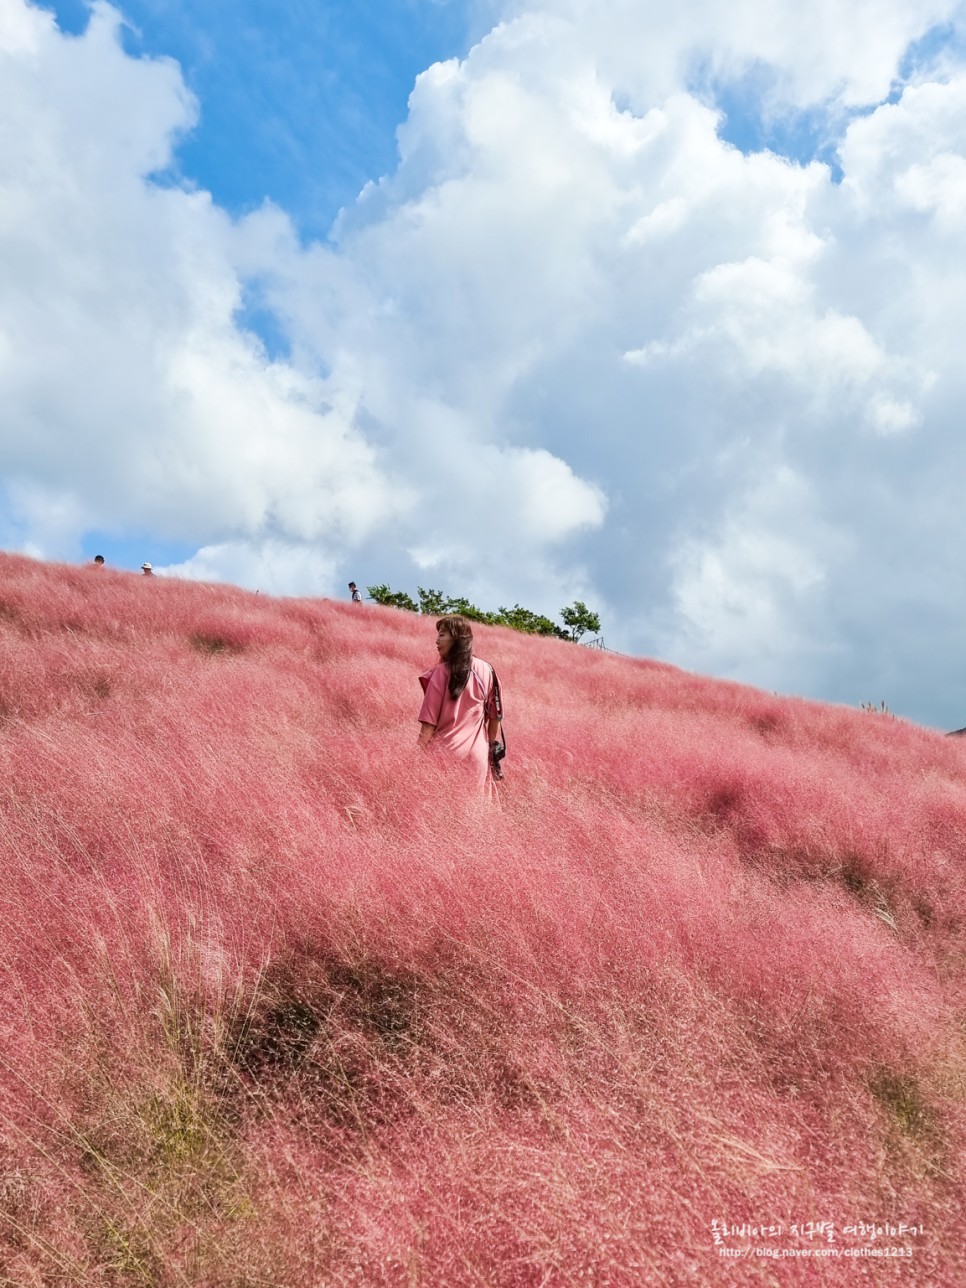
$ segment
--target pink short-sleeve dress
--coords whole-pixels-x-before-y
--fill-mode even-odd
[[[448,663],[441,662],[418,677],[425,696],[418,717],[420,722],[436,726],[432,745],[448,752],[458,759],[466,761],[479,778],[481,789],[486,791],[489,766],[488,720],[497,715],[496,695],[493,667],[481,659],[473,658],[466,686],[458,699],[451,699],[448,689],[450,671]]]

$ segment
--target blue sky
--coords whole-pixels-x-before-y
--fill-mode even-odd
[[[123,45],[132,55],[165,55],[176,59],[200,106],[200,123],[179,147],[174,177],[199,183],[226,209],[240,214],[271,198],[289,211],[306,237],[325,238],[341,206],[352,202],[366,182],[395,168],[395,128],[405,118],[407,100],[417,74],[436,61],[464,54],[470,38],[470,18],[461,0],[285,0],[281,3],[264,0],[127,0],[119,6],[127,21]],[[61,0],[49,5],[63,31],[77,34],[86,28],[91,12],[84,0]]]
[[[123,569],[149,558],[162,574],[227,580],[276,594],[344,594],[346,580],[465,594],[487,608],[518,602],[550,616],[577,597],[600,611],[609,645],[773,689],[851,703],[885,700],[894,711],[943,727],[966,722],[964,522],[958,480],[966,465],[960,425],[966,260],[966,28],[962,0],[859,0],[851,6],[803,6],[795,0],[684,0],[377,0],[263,3],[130,0],[116,6],[0,0],[0,544],[47,559],[78,560],[99,551]]]
[[[472,22],[463,0],[291,0],[281,4],[262,0],[127,0],[118,6],[124,17],[123,46],[133,57],[166,56],[176,60],[199,105],[199,121],[178,145],[174,165],[155,178],[158,183],[193,184],[205,189],[225,209],[240,216],[269,200],[285,208],[305,239],[326,239],[341,208],[352,203],[367,182],[393,170],[397,160],[396,132],[417,75],[434,62],[463,55],[471,38]],[[135,567],[146,551],[161,565],[186,559],[194,550],[189,542],[167,540],[155,533],[128,529],[120,533],[94,530],[83,535],[84,556],[100,552],[114,565]],[[241,324],[256,332],[271,353],[284,353],[288,343],[271,313],[256,306],[240,310]],[[92,13],[87,0],[60,0],[48,5],[64,34],[79,35],[86,30]]]

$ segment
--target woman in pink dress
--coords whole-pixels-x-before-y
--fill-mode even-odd
[[[481,791],[487,791],[492,746],[498,748],[502,714],[499,686],[492,665],[473,656],[473,636],[469,621],[460,615],[446,615],[438,621],[436,645],[440,662],[419,677],[424,696],[419,715],[420,726],[419,745],[442,749],[467,765],[479,783]]]

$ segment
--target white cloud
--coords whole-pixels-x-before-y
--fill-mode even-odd
[[[789,665],[794,664],[799,674],[813,679],[816,663],[824,662],[836,643],[822,637],[825,620],[822,592],[828,569],[843,552],[844,534],[835,532],[821,519],[821,510],[805,481],[783,465],[756,482],[744,495],[735,497],[715,530],[702,536],[688,536],[671,555],[672,595],[676,611],[668,642],[683,664],[742,678],[753,672],[759,685],[780,685]],[[802,619],[809,621],[809,629],[802,630]]]
[[[369,539],[398,548],[448,513],[470,543],[500,558],[518,541],[530,557],[603,519],[602,493],[544,447],[515,446],[486,411],[526,364],[517,349],[544,313],[538,301],[476,372],[454,359],[459,389],[446,389],[444,355],[474,342],[488,345],[499,322],[491,282],[501,276],[508,289],[526,265],[508,258],[513,211],[485,210],[486,182],[471,191],[420,191],[404,216],[410,245],[388,245],[380,225],[360,233],[364,253],[348,259],[317,247],[304,253],[284,214],[271,206],[236,225],[204,193],[157,185],[150,176],[169,165],[178,137],[193,126],[198,112],[174,62],[128,58],[119,44],[117,11],[100,3],[83,38],[62,38],[50,20],[16,0],[4,0],[5,80],[0,238],[0,376],[6,413],[0,451],[7,486],[44,488],[57,504],[18,507],[20,543],[52,555],[72,552],[70,526],[52,516],[73,510],[78,528],[147,527],[161,537],[205,546],[191,566],[208,570],[219,550],[238,571],[259,565],[236,552],[266,542],[288,544],[294,566],[333,568]],[[551,137],[553,122],[539,98],[497,78],[464,86],[472,147],[500,163],[520,103],[526,100]],[[289,292],[293,361],[271,361],[237,317],[260,278],[285,277],[298,288]],[[468,232],[498,215],[508,241],[463,264],[457,292],[452,285]],[[567,167],[562,154],[549,168],[534,224],[545,218]],[[427,312],[449,339],[424,334]],[[434,93],[446,93],[447,73],[433,72]],[[498,526],[493,517],[508,495],[512,511]],[[545,261],[548,283],[559,274]]]
[[[962,22],[962,10],[946,0],[862,0],[857,5],[653,4],[630,0],[518,0],[467,57],[427,69],[413,88],[396,172],[369,185],[325,243],[304,245],[284,211],[272,205],[234,223],[203,194],[150,182],[198,111],[173,65],[126,58],[104,7],[84,39],[68,41],[19,0],[0,0],[3,72],[12,72],[0,117],[17,146],[0,152],[0,382],[2,471],[18,497],[19,538],[55,554],[84,525],[139,522],[200,547],[181,572],[307,592],[336,587],[345,575],[413,587],[418,578],[489,605],[517,601],[550,613],[575,595],[612,611],[607,642],[783,688],[862,701],[870,683],[895,709],[942,722],[945,702],[966,707],[958,604],[963,601],[960,411],[966,181],[966,73],[955,45],[915,67],[902,93],[892,93],[907,49],[937,22]],[[722,140],[713,87],[748,77],[764,114],[808,108],[842,124],[839,183],[826,165],[740,151]],[[291,344],[291,358],[272,362],[237,320],[249,298],[272,310]],[[932,622],[929,693],[919,691],[917,620]]]
[[[856,0],[845,6],[837,0],[813,0],[808,6],[779,0],[764,6],[757,0],[736,0],[725,6],[714,0],[693,0],[679,5],[643,0],[504,0],[498,10],[533,34],[531,43],[569,41],[639,108],[664,97],[701,74],[725,80],[737,79],[751,70],[767,71],[773,99],[802,107],[833,98],[848,106],[878,102],[886,97],[908,46],[936,27],[962,16],[959,0]]]
[[[0,393],[4,410],[0,430],[3,473],[21,545],[46,555],[70,554],[85,528],[144,527],[169,540],[204,542],[267,538],[315,544],[303,557],[307,579],[322,556],[357,542],[413,500],[382,471],[378,451],[354,428],[352,399],[282,362],[270,362],[258,341],[236,324],[244,282],[232,259],[234,229],[205,193],[156,186],[148,176],[169,164],[178,134],[193,125],[197,111],[174,62],[133,60],[119,47],[116,12],[99,4],[83,39],[62,38],[48,17],[13,0],[3,0],[3,146],[0,158]],[[9,37],[14,15],[32,39]]]
[[[0,54],[31,55],[35,54],[46,31],[50,26],[51,20],[48,15],[13,0],[4,0],[0,5]]]
[[[319,594],[332,588],[336,579],[337,569],[336,560],[325,556],[315,544],[296,544],[290,541],[260,538],[255,541],[233,541],[202,547],[187,561],[154,569],[161,575],[183,577],[195,580],[241,584],[274,595],[290,595]]]
[[[852,122],[840,151],[845,174],[844,187],[862,213],[888,214],[905,209],[929,210],[936,202],[923,201],[923,183],[910,176],[934,175],[933,182],[942,190],[944,170],[957,188],[960,183],[959,171],[966,142],[966,78],[961,67],[950,79],[907,87],[898,102],[884,104],[869,115]]]
[[[961,156],[947,151],[930,159],[927,164],[913,164],[896,182],[896,195],[917,211],[934,213],[939,222],[955,232],[959,232],[966,212],[966,160]]]
[[[690,304],[690,324],[676,339],[653,342],[623,355],[626,361],[638,367],[669,360],[689,365],[696,361],[718,364],[722,381],[746,386],[767,376],[779,376],[801,409],[809,408],[812,416],[835,415],[835,405],[854,409],[859,421],[882,433],[900,433],[922,422],[915,398],[931,384],[931,375],[903,357],[888,354],[858,319],[820,302],[809,278],[783,259],[764,260],[754,257],[741,263],[721,264],[695,278]]]

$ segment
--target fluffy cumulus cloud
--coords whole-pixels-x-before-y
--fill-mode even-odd
[[[392,309],[373,264],[368,273],[335,270],[339,301],[305,301],[315,320],[308,360],[271,359],[243,321],[275,253],[298,280],[302,270],[285,217],[234,222],[201,191],[161,181],[181,137],[194,126],[198,111],[174,62],[129,58],[121,47],[118,10],[98,3],[83,38],[65,38],[49,15],[18,0],[1,0],[0,55],[4,87],[0,225],[0,393],[4,409],[0,439],[7,542],[44,555],[71,555],[85,530],[137,530],[199,549],[177,572],[236,579],[280,591],[332,589],[342,561],[371,541],[386,547],[400,572],[406,544],[460,522],[468,551],[493,531],[494,553],[520,538],[534,556],[603,517],[603,494],[546,449],[510,445],[485,432],[475,434],[475,468],[467,469],[463,451],[474,428],[464,409],[434,397],[412,377],[396,388],[407,358],[400,343],[383,356],[379,312]],[[418,354],[422,343],[410,332],[404,344]],[[513,517],[499,520],[504,500]]]
[[[85,36],[69,40],[25,0],[0,0],[0,196],[0,436],[9,543],[63,555],[86,529],[137,524],[197,551],[178,571],[285,591],[328,592],[344,579],[426,585],[551,612],[576,594],[603,610],[607,643],[773,687],[856,703],[868,699],[938,724],[966,721],[962,474],[962,357],[966,263],[966,69],[963,9],[951,0],[863,0],[855,4],[650,4],[637,0],[512,0],[491,6],[493,28],[461,59],[427,68],[414,85],[394,173],[374,180],[342,214],[327,243],[304,243],[290,216],[273,205],[232,220],[201,191],[158,181],[198,111],[173,63],[130,59],[117,41],[117,13],[101,4]],[[754,87],[755,128],[820,121],[823,144],[807,156],[737,147],[721,106]],[[249,309],[271,315],[286,345],[274,358],[242,324]]]
[[[0,435],[8,533],[41,554],[66,555],[83,530],[136,527],[164,538],[206,545],[270,537],[296,545],[357,540],[406,504],[406,494],[394,488],[375,450],[353,426],[353,409],[311,375],[268,359],[260,343],[236,324],[244,283],[230,259],[231,224],[205,194],[151,181],[169,165],[176,141],[195,121],[197,110],[173,62],[132,60],[120,48],[117,12],[98,5],[83,39],[64,39],[46,14],[14,0],[2,0],[3,143],[0,152],[0,402]]]
[[[684,86],[692,87],[704,80],[721,84],[754,74],[766,109],[773,111],[834,101],[843,107],[865,107],[886,98],[910,45],[957,16],[958,0],[855,0],[846,6],[838,0],[813,0],[806,5],[781,0],[763,7],[757,0],[734,0],[727,7],[713,0],[693,0],[674,6],[647,0],[504,0],[494,7],[507,22],[517,20],[552,33],[554,44],[571,46],[576,57],[601,69],[606,81],[643,111]]]

